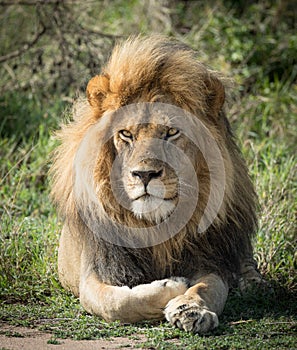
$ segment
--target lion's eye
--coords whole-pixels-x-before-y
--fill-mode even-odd
[[[132,139],[132,133],[130,131],[126,130],[120,130],[119,133],[119,135],[123,140]]]
[[[167,132],[167,133],[166,137],[169,138],[173,137],[174,136],[178,136],[180,132],[179,131],[178,129],[174,128],[170,128]]]

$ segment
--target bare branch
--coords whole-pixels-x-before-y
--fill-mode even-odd
[[[82,25],[78,24],[78,26],[83,34],[86,34],[91,35],[89,34],[97,35],[103,37],[105,37],[111,39],[119,39],[124,37],[122,35],[118,35],[110,34],[95,30],[86,28],[85,29]]]
[[[21,5],[28,6],[47,5],[56,4],[64,0],[31,0],[33,1],[27,0],[11,0],[9,1],[0,1],[0,6],[8,6]],[[65,3],[72,4],[78,3],[82,0],[66,0]]]
[[[32,41],[29,42],[24,44],[20,49],[14,51],[2,56],[0,56],[0,63],[4,62],[8,60],[19,56],[23,53],[27,51],[35,45],[39,40],[45,32],[46,30],[45,26],[42,26],[42,28],[40,32],[36,33],[36,34]]]

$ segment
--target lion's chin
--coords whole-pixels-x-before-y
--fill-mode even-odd
[[[132,202],[132,210],[135,216],[140,219],[144,219],[158,224],[165,220],[172,213],[175,208],[176,204],[175,205],[175,200],[170,200],[156,197],[152,196],[144,196],[137,199]]]

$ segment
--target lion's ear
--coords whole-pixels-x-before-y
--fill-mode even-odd
[[[92,107],[97,108],[101,108],[102,102],[106,96],[109,91],[109,76],[107,75],[97,75],[90,80],[87,86],[86,92],[89,103]]]
[[[218,115],[223,106],[225,99],[225,91],[224,87],[222,83],[217,77],[210,75],[206,81],[207,91],[207,101],[208,107],[212,114],[216,116]]]

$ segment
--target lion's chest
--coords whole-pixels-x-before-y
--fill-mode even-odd
[[[151,249],[126,249],[122,247],[115,246],[111,247],[109,245],[110,250],[101,253],[97,255],[96,268],[98,274],[103,282],[113,285],[122,286],[126,285],[132,287],[140,284],[149,283],[156,280],[172,277],[183,277],[190,278],[200,270],[210,270],[212,266],[207,266],[208,264],[198,250],[191,250],[184,249],[179,257],[174,257],[169,261],[162,262],[162,259],[155,257]]]

